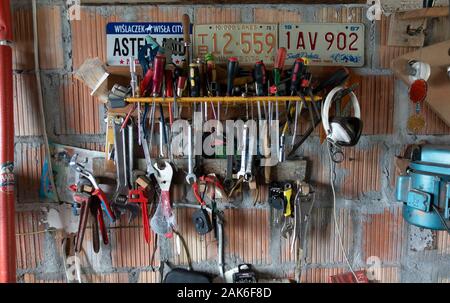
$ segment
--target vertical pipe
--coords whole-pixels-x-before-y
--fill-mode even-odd
[[[13,171],[14,159],[13,91],[12,68],[12,49],[11,47],[12,35],[10,0],[2,0],[0,3],[0,101],[0,283],[12,283],[16,281],[16,256],[15,233],[15,203],[14,186],[15,184]]]

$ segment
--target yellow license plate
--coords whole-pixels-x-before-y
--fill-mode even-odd
[[[273,64],[276,54],[278,43],[278,29],[276,24],[215,24],[213,25],[194,25],[194,56],[203,58],[206,53],[212,53],[215,57],[216,63],[225,63],[229,57],[237,57],[241,65],[252,65],[256,62],[262,60],[268,65]]]

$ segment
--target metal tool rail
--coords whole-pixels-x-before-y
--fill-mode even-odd
[[[190,103],[205,102],[220,103],[224,104],[229,103],[237,103],[276,102],[296,102],[296,101],[300,102],[304,100],[300,97],[296,96],[266,96],[244,97],[228,97],[225,96],[221,97],[179,97],[181,98],[168,97],[164,98],[160,97],[126,98],[125,101],[129,103],[162,103],[164,104],[169,103],[173,103],[175,99],[177,103]],[[314,101],[317,102],[322,101],[322,97],[318,96],[314,96]],[[312,100],[309,96],[305,96],[304,101],[311,102]]]

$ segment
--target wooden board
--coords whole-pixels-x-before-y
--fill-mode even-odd
[[[449,99],[450,93],[450,80],[447,74],[447,69],[450,65],[450,40],[430,46],[417,51],[406,54],[392,61],[392,68],[396,76],[403,80],[406,84],[410,85],[406,68],[409,60],[418,60],[426,62],[431,65],[431,76],[428,82],[429,87],[428,96],[426,101],[436,114],[450,127],[450,103]]]

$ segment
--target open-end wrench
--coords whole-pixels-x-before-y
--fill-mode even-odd
[[[171,166],[168,162],[164,162],[165,166],[162,170],[159,168],[157,163],[154,164],[154,168],[159,172],[159,176],[155,176],[160,188],[161,192],[161,200],[157,210],[151,221],[151,225],[153,230],[159,234],[163,234],[167,238],[173,238],[173,230],[176,225],[176,219],[174,214],[172,210],[170,199],[170,188],[173,175],[173,170]]]
[[[244,178],[245,180],[246,172],[247,152],[247,143],[248,131],[248,127],[245,123],[243,130],[243,145],[241,153],[241,164],[240,169],[237,174],[238,179]]]
[[[130,204],[127,204],[127,201],[129,192],[129,188],[127,164],[132,163],[127,160],[127,153],[125,148],[126,136],[124,131],[121,131],[121,125],[123,122],[123,118],[119,117],[114,120],[114,130],[115,156],[114,156],[117,173],[117,184],[116,191],[114,195],[112,204],[115,209],[117,214],[123,213],[125,211],[130,211],[130,221],[138,215],[139,211],[139,206]]]
[[[254,153],[253,155],[254,150],[255,140],[255,134],[253,133],[249,133],[247,130],[247,137],[249,137],[249,141],[247,151],[246,164],[244,180],[248,182],[249,181],[253,178],[253,174],[252,172]]]
[[[193,154],[192,135],[192,127],[193,126],[189,125],[188,132],[188,173],[186,176],[186,182],[191,185],[194,185],[192,184],[196,183],[197,179],[196,175],[194,174],[193,167]]]
[[[140,126],[141,130],[141,141],[144,153],[144,155],[146,163],[146,171],[147,175],[149,178],[153,175],[157,174],[158,172],[154,169],[150,153],[149,148],[149,144],[147,140],[144,135],[144,133],[142,130],[142,125]]]

